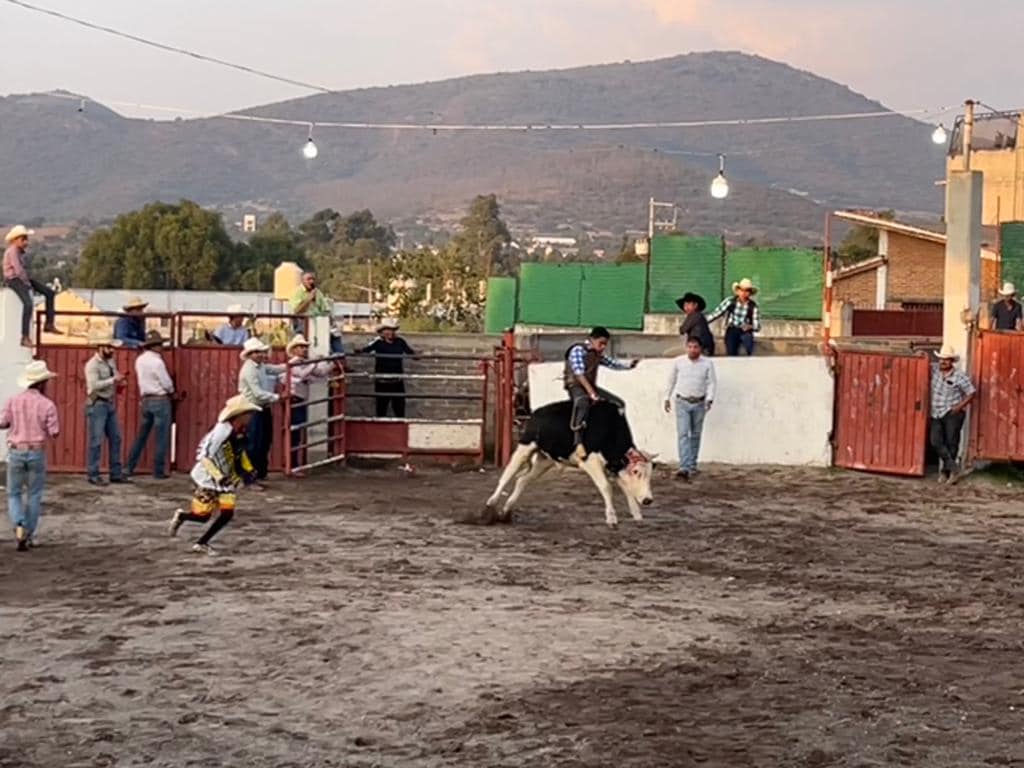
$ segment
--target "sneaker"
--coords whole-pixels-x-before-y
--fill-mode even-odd
[[[197,543],[193,545],[192,550],[194,553],[203,554],[210,556],[215,556],[216,552],[213,548],[208,545],[204,544]]]
[[[178,508],[174,513],[167,529],[169,536],[174,537],[185,521],[183,519],[185,514],[184,510]]]

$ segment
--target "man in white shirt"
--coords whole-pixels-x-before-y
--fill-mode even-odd
[[[664,404],[665,413],[670,413],[674,401],[676,410],[679,462],[678,476],[687,482],[696,471],[702,431],[705,416],[715,398],[716,378],[714,366],[710,359],[703,356],[700,340],[690,337],[686,344],[686,354],[674,359],[669,378]]]
[[[158,479],[168,479],[167,459],[169,448],[172,417],[172,400],[176,389],[161,354],[166,341],[156,329],[148,332],[142,345],[143,350],[135,360],[135,368],[141,399],[139,431],[130,450],[127,465],[128,476],[133,474],[145,449],[152,429],[156,429],[156,444],[153,467],[153,476]]]

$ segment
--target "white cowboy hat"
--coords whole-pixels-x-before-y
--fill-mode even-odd
[[[25,369],[17,382],[19,387],[26,388],[38,383],[43,382],[56,377],[56,373],[48,369],[46,362],[41,360],[33,360],[26,365]]]
[[[394,318],[386,318],[381,320],[377,328],[377,332],[387,329],[394,330],[398,330],[400,327],[399,321]]]
[[[935,354],[938,359],[944,359],[959,360],[959,356],[951,345],[945,344]]]
[[[148,306],[148,302],[144,301],[139,297],[134,297],[127,302],[122,308],[126,311],[134,309],[142,309]]]
[[[23,237],[27,237],[35,234],[35,231],[27,228],[23,225],[18,224],[14,226],[5,236],[5,242],[9,243],[18,238]]]
[[[226,401],[225,405],[218,415],[218,422],[225,422],[243,414],[260,411],[261,407],[248,400],[242,395],[236,395]]]
[[[1011,282],[1008,281],[1003,284],[1002,288],[998,291],[999,295],[1004,297],[1016,295],[1016,290],[1015,285]]]
[[[749,278],[744,278],[739,281],[732,283],[732,290],[734,293],[741,289],[750,291],[752,296],[757,293],[758,289]]]
[[[301,334],[298,334],[290,340],[286,346],[286,352],[290,353],[292,349],[298,346],[304,346],[309,347],[310,345],[309,341]]]
[[[118,348],[124,345],[122,341],[114,338],[109,331],[96,331],[88,335],[88,342],[91,347],[109,347]]]
[[[252,314],[240,304],[232,304],[226,308],[225,312],[229,317],[240,316],[246,316]]]
[[[258,338],[254,337],[246,340],[243,346],[240,356],[243,359],[254,353],[261,352],[271,352],[271,347]]]

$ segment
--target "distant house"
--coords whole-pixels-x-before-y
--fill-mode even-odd
[[[898,310],[939,310],[943,306],[946,238],[946,233],[866,214],[841,211],[834,214],[835,218],[854,224],[878,230],[878,254],[859,263],[846,265],[836,271],[833,282],[833,301],[851,304],[857,309]],[[982,256],[981,294],[984,301],[996,297],[1000,282],[1000,264],[997,250],[983,243]],[[995,239],[992,232],[986,232],[991,243]]]
[[[984,179],[982,220],[984,225],[993,226],[1009,221],[1024,221],[1024,115],[1024,111],[975,115],[971,146],[971,169],[981,171]],[[964,168],[964,119],[961,115],[957,120],[952,133],[947,160],[947,180],[950,172]]]

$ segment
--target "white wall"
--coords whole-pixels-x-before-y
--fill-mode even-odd
[[[0,404],[21,390],[17,386],[17,380],[31,358],[30,350],[21,346],[21,324],[22,304],[16,295],[10,290],[0,286]],[[7,457],[7,432],[3,430],[0,434],[0,462],[5,462]]]
[[[831,458],[828,437],[832,427],[833,380],[822,357],[714,358],[720,388],[705,423],[700,461],[721,463],[828,466]],[[657,461],[678,462],[674,414],[665,414],[662,408],[671,361],[666,359],[646,359],[634,371],[622,372],[600,369],[599,385],[623,398],[627,404],[627,417],[639,449],[660,454]],[[532,409],[566,397],[561,380],[563,363],[531,364],[529,371],[530,399]]]

